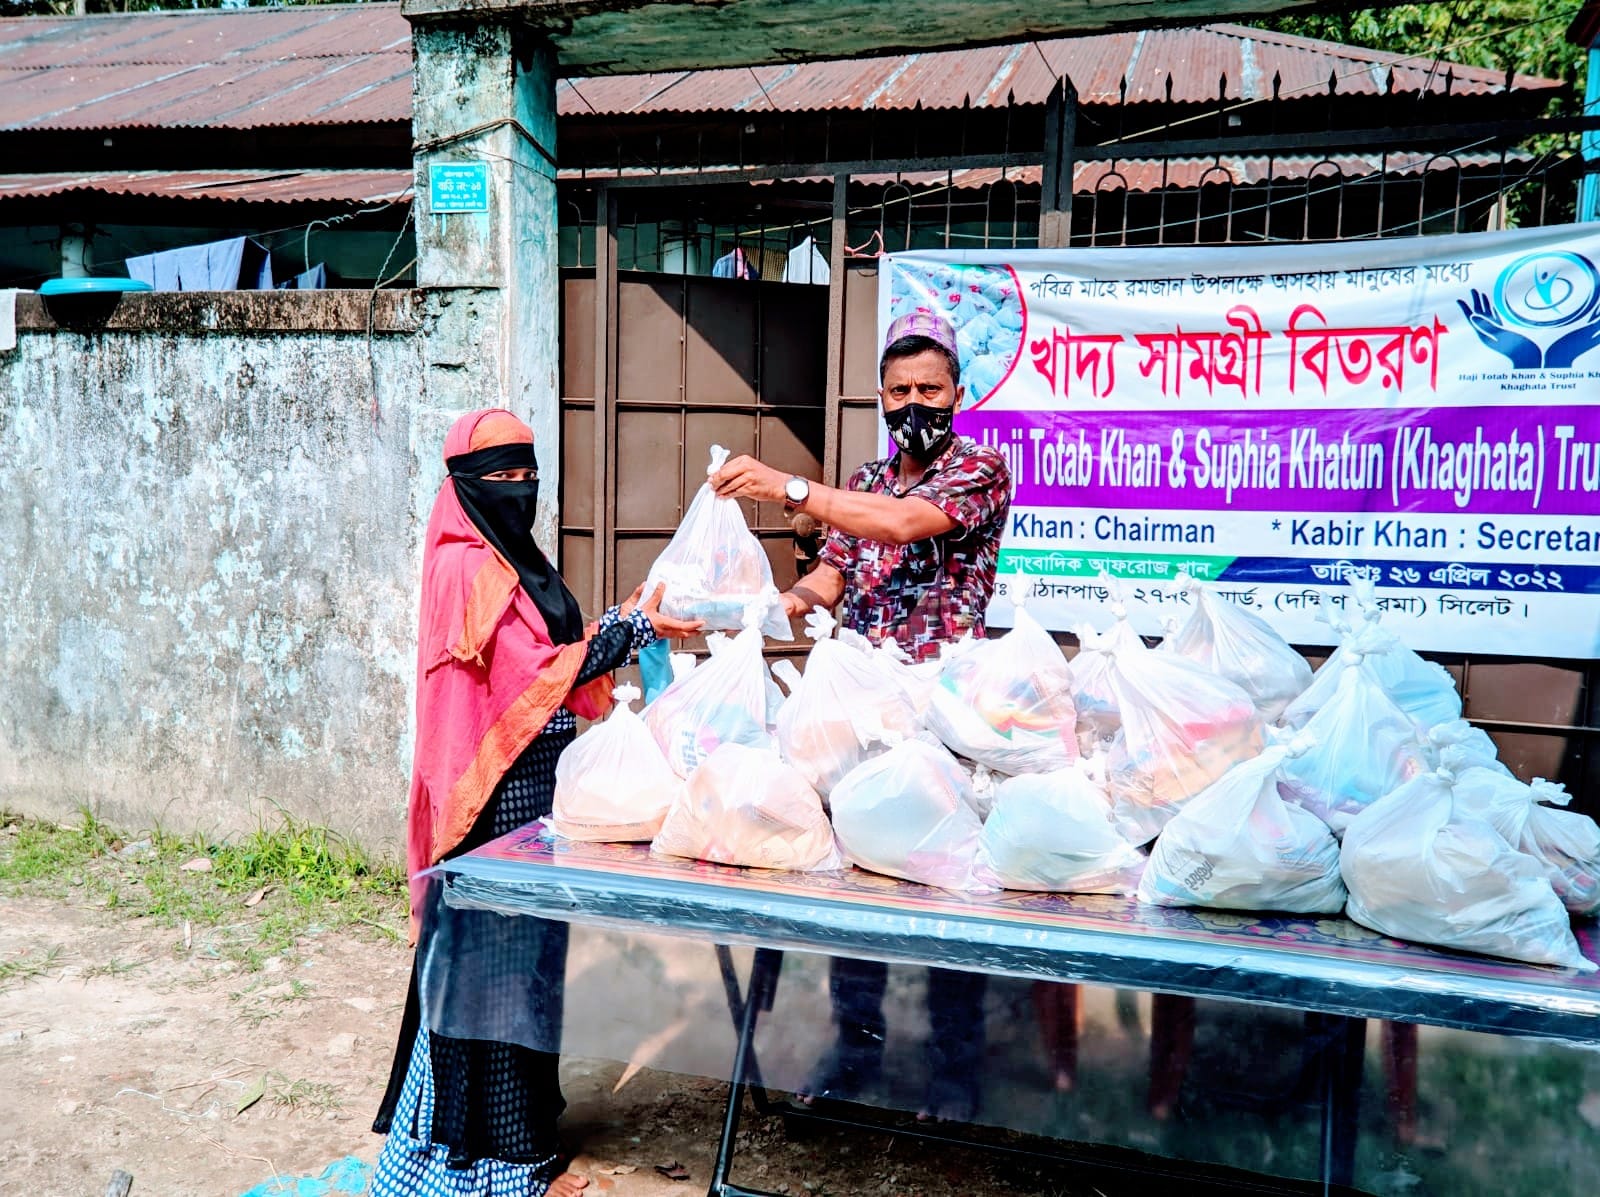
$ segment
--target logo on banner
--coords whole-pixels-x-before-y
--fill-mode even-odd
[[[1517,258],[1499,274],[1491,296],[1475,289],[1470,292],[1471,302],[1456,300],[1473,330],[1486,347],[1506,358],[1514,370],[1570,369],[1577,359],[1600,345],[1600,272],[1589,258],[1571,251],[1546,251]]]

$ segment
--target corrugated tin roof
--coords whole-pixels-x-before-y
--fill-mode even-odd
[[[411,110],[411,29],[394,3],[246,10],[0,19],[0,130],[171,127],[249,128],[409,121]],[[1281,72],[1283,95],[1321,94],[1334,73],[1342,95],[1382,95],[1392,67],[1398,92],[1444,91],[1445,64],[1229,25],[1200,28],[1111,34],[964,50],[784,66],[591,78],[559,85],[559,112],[568,117],[781,110],[787,112],[839,110],[982,107],[1044,103],[1059,73],[1069,74],[1086,103],[1113,103],[1126,76],[1130,102],[1164,100],[1169,79],[1177,103],[1214,101],[1224,74],[1230,99],[1270,98],[1274,75]],[[1502,73],[1455,65],[1454,92],[1477,95],[1503,89]],[[1520,88],[1553,88],[1559,81],[1518,76]]]
[[[218,12],[154,13],[76,18],[0,18],[0,129],[88,129],[140,127],[188,127],[249,128],[410,120],[411,33],[396,4],[374,4]]]
[[[1447,70],[1453,71],[1451,94],[1484,94],[1504,90],[1505,73],[1218,23],[1202,27],[1055,39],[1009,46],[811,64],[648,75],[595,77],[563,82],[558,91],[561,115],[625,115],[776,110],[780,111],[929,108],[994,107],[1008,103],[1043,104],[1061,73],[1071,78],[1084,103],[1115,103],[1126,77],[1129,103],[1164,101],[1169,78],[1174,102],[1199,104],[1217,99],[1225,75],[1229,100],[1269,99],[1278,75],[1283,96],[1326,94],[1330,75],[1337,76],[1339,95],[1381,96],[1386,92],[1391,68],[1397,93],[1445,92]],[[1558,80],[1516,76],[1517,88],[1547,89],[1561,86]]]
[[[322,202],[354,205],[390,202],[402,199],[411,189],[415,178],[410,171],[357,170],[353,171],[257,171],[109,172],[90,174],[48,174],[0,175],[0,200],[94,194],[188,200],[218,200],[259,203]]]

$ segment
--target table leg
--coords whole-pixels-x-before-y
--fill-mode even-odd
[[[760,1011],[770,1009],[783,953],[775,949],[756,949],[749,982],[742,1001],[738,1000],[737,977],[732,975],[731,956],[719,945],[718,952],[723,968],[730,1006],[739,1026],[739,1037],[729,1083],[729,1091],[721,1135],[718,1145],[708,1197],[745,1197],[747,1192],[728,1182],[743,1101],[747,1090],[754,1084],[759,1084],[759,1072],[754,1053],[753,1042]]]
[[[1365,1052],[1366,1020],[1332,1015],[1307,1014],[1307,1028],[1321,1045],[1318,1055],[1322,1095],[1321,1161],[1320,1178],[1325,1193],[1332,1187],[1353,1186]]]

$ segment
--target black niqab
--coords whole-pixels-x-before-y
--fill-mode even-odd
[[[498,445],[449,458],[446,463],[462,508],[476,528],[517,572],[523,588],[541,612],[554,645],[575,643],[583,637],[583,620],[579,604],[533,538],[531,529],[536,515],[539,482],[486,482],[481,475],[504,470],[527,468],[537,470],[537,460],[532,443]]]

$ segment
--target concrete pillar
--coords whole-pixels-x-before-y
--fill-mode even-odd
[[[423,351],[428,386],[427,404],[440,427],[420,429],[424,458],[418,498],[424,516],[441,475],[434,453],[444,426],[460,412],[483,406],[506,406],[530,422],[538,447],[542,486],[537,538],[553,557],[557,548],[560,455],[558,250],[555,151],[555,59],[552,47],[517,22],[486,16],[416,22],[413,28],[417,275],[427,305]],[[488,182],[486,211],[436,212],[433,181],[438,166],[458,168],[448,182],[458,191],[480,167]]]

